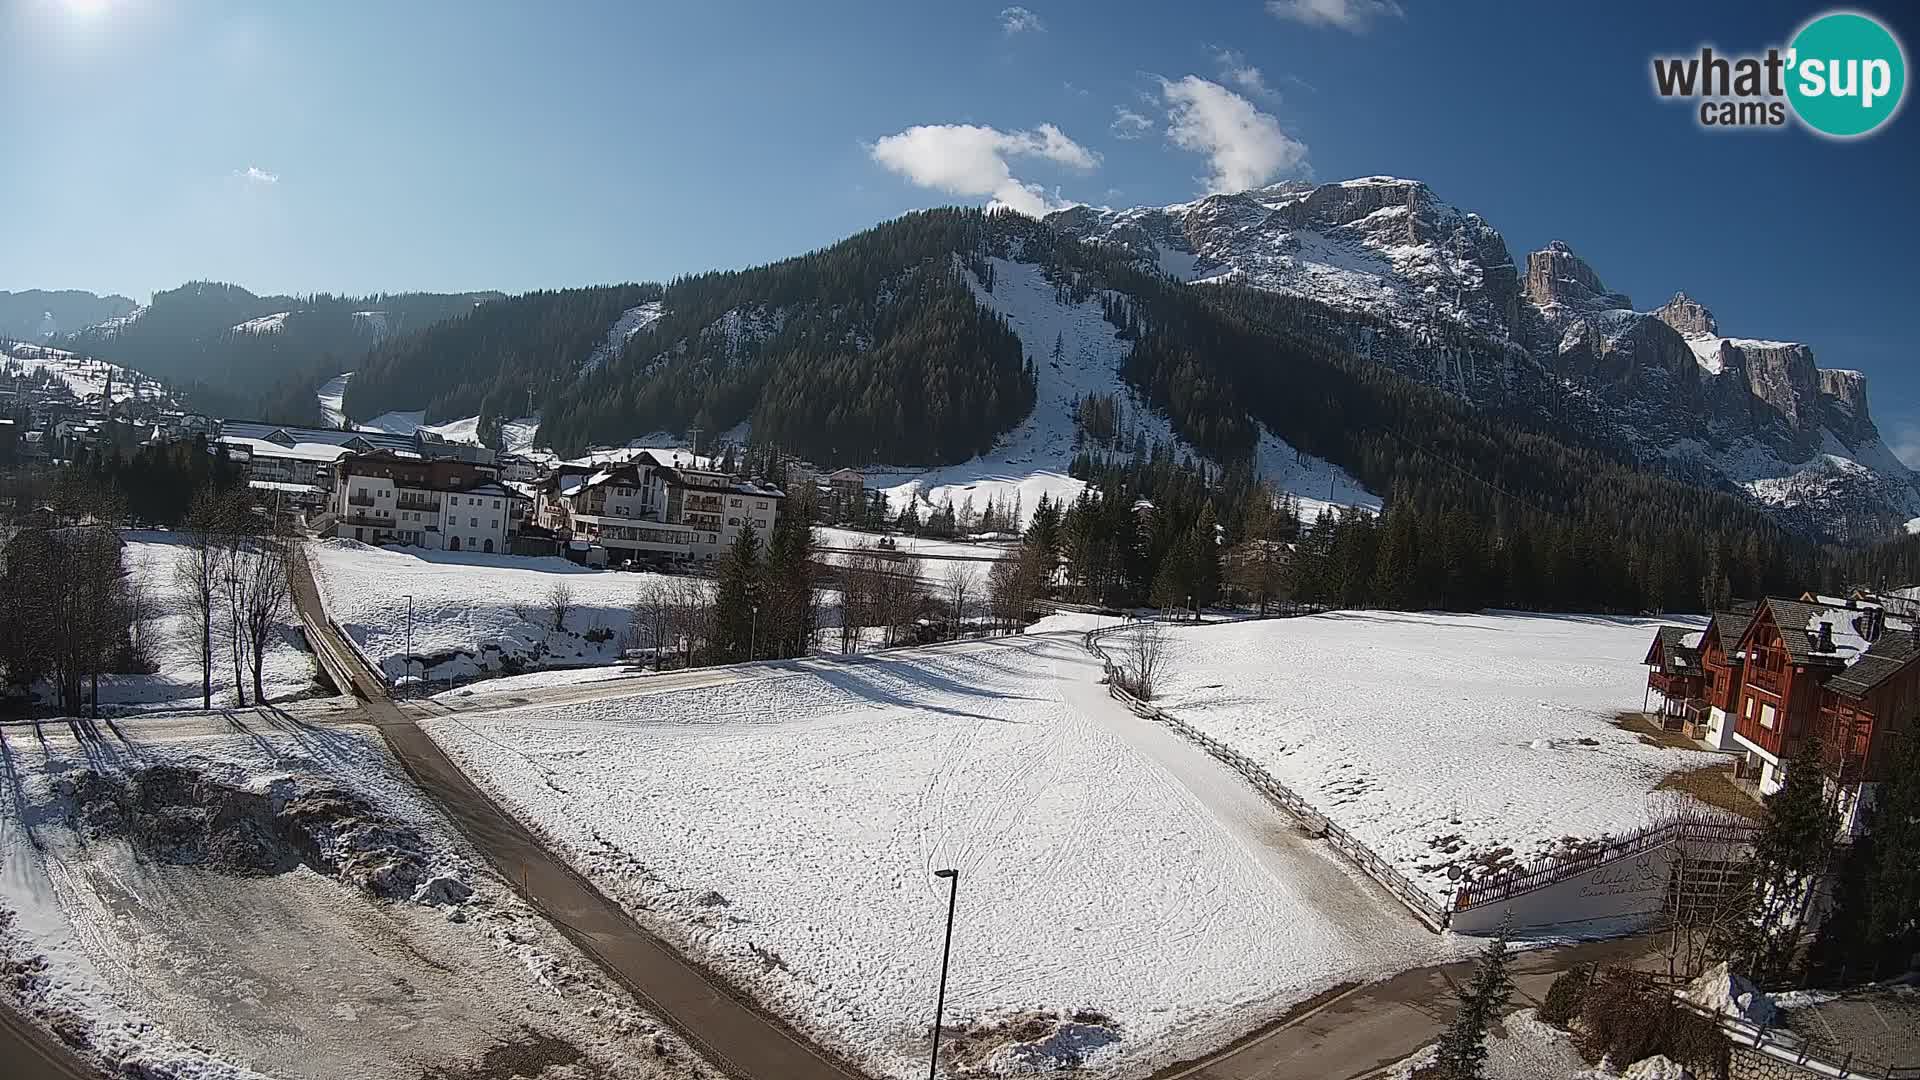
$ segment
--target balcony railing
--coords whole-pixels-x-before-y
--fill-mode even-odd
[[[439,513],[442,503],[437,499],[400,496],[395,501],[396,508],[412,511],[426,511]]]
[[[1776,697],[1780,696],[1782,685],[1781,674],[1761,667],[1754,667],[1745,672],[1747,684],[1758,688]]]
[[[370,507],[375,505],[375,501],[372,496],[362,496],[354,495],[347,498],[348,505]]]

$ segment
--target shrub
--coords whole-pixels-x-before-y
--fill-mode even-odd
[[[1644,973],[1611,968],[1599,982],[1586,988],[1579,1005],[1581,1050],[1592,1061],[1607,1057],[1622,1063],[1636,1062],[1655,1055],[1663,1055],[1704,1076],[1725,1076],[1729,1053],[1728,1043],[1718,1026],[1679,1004],[1672,995],[1657,987]]]
[[[1543,1003],[1537,1010],[1537,1017],[1544,1022],[1564,1028],[1579,1014],[1582,999],[1595,974],[1594,966],[1582,964],[1574,967],[1560,974],[1550,986]]]

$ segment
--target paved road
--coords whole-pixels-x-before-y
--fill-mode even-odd
[[[7,1080],[95,1080],[103,1075],[84,1062],[46,1031],[15,1011],[10,1004],[0,1001],[0,1064],[4,1064],[4,1074]]]
[[[1368,1076],[1410,1055],[1442,1035],[1455,1016],[1454,985],[1471,978],[1472,960],[1418,969],[1347,992],[1307,1012],[1243,1039],[1209,1058],[1160,1071],[1153,1080],[1343,1080]],[[1538,1006],[1556,975],[1579,963],[1632,965],[1649,957],[1651,943],[1643,937],[1572,945],[1517,954],[1510,967],[1517,990],[1514,1009]]]
[[[577,946],[720,1069],[740,1080],[852,1080],[860,1075],[728,987],[719,977],[694,965],[632,921],[625,911],[551,854],[527,830],[476,787],[414,721],[415,714],[388,700],[386,689],[325,619],[311,577],[304,571],[295,575],[295,599],[315,650],[337,685],[362,697],[368,715],[412,778],[507,881]]]

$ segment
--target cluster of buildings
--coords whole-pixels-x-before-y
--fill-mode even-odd
[[[159,384],[100,361],[33,344],[0,341],[0,463],[71,460],[84,453],[110,447],[126,450],[210,433],[214,425],[208,417],[179,410]]]
[[[547,468],[527,458],[498,455],[486,448],[446,440],[423,430],[407,435],[231,422],[221,424],[215,442],[246,469],[251,485],[306,511],[310,527],[318,534],[364,542],[483,553],[561,554],[592,565],[711,565],[748,525],[764,536],[778,519],[786,494],[778,488],[717,470],[693,455],[640,451],[606,463],[560,463]]]
[[[1916,632],[1920,590],[1903,590],[1885,595],[1858,593],[1842,598],[1807,594],[1797,599],[1770,598],[1713,613],[1705,629],[1661,626],[1647,653],[1649,699],[1657,693],[1666,724],[1715,749],[1739,754],[1737,777],[1751,781],[1757,794],[1771,794],[1782,787],[1788,765],[1807,739],[1817,739],[1824,755],[1829,787],[1848,835],[1858,832],[1863,811],[1891,774],[1894,740],[1910,729],[1920,708],[1920,632]]]

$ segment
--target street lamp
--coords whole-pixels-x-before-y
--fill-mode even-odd
[[[944,1000],[950,956],[957,893],[958,869],[943,869],[935,871],[935,876],[949,879],[950,884],[948,916],[936,1007],[936,1021],[933,1031],[932,1050],[929,1067],[928,1080],[935,1080],[944,1009]]]
[[[406,674],[411,675],[411,665],[413,661],[413,652],[411,640],[411,632],[413,619],[414,599],[413,594],[405,594],[408,605],[406,628]]]
[[[757,659],[757,622],[758,604],[756,600],[751,606],[749,662]]]

